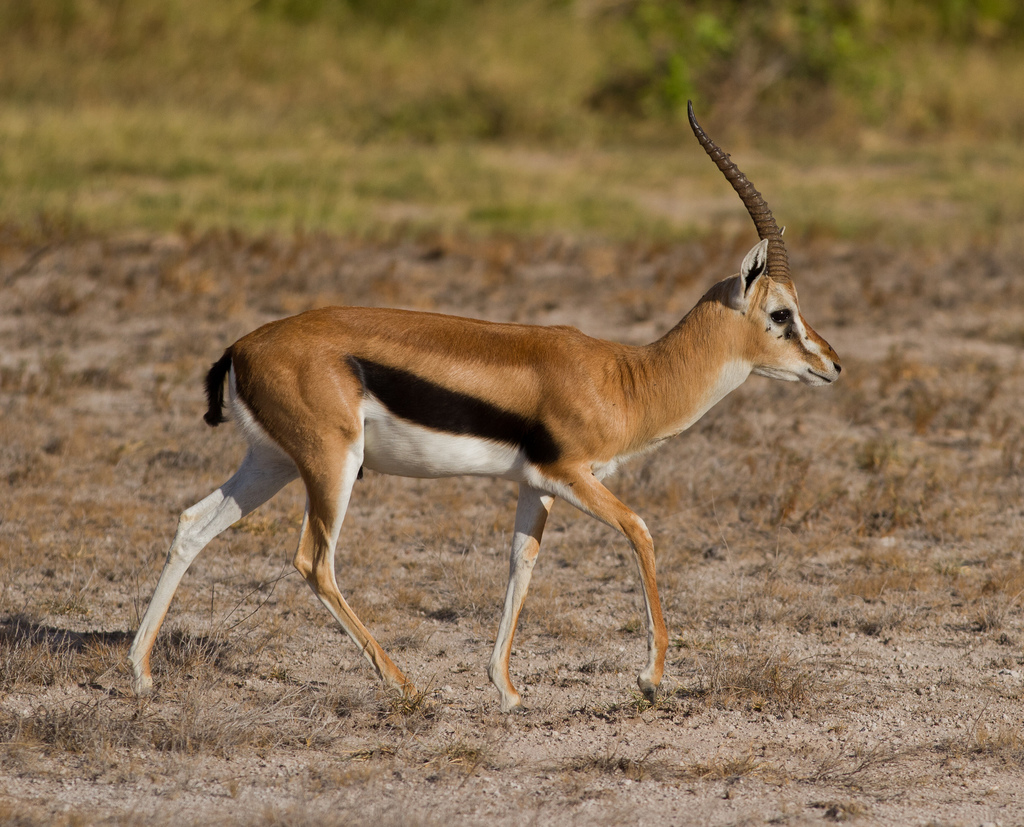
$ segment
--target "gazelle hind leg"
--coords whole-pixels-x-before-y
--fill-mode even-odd
[[[287,456],[270,448],[255,446],[250,449],[237,472],[218,489],[182,513],[156,588],[132,644],[128,657],[133,673],[133,690],[141,696],[152,692],[150,659],[153,646],[174,594],[189,566],[211,540],[235,522],[264,503],[298,475],[296,467]]]
[[[488,667],[488,676],[500,694],[501,711],[505,713],[522,709],[521,697],[511,682],[509,671],[509,661],[513,638],[518,620],[528,589],[532,573],[539,551],[540,543],[546,521],[554,498],[523,483],[520,487],[510,559],[510,570],[504,606],[494,648]]]
[[[314,593],[350,637],[386,684],[401,691],[407,698],[416,694],[415,688],[395,665],[348,605],[337,585],[334,562],[336,546],[353,487],[362,463],[362,436],[342,455],[341,468],[331,469],[329,460],[334,454],[320,454],[321,465],[328,458],[327,466],[317,476],[304,474],[307,490],[307,508],[294,564]]]

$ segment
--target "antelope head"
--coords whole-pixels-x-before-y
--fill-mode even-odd
[[[729,305],[744,316],[751,326],[749,333],[753,372],[762,376],[814,385],[830,384],[838,378],[841,368],[838,356],[831,346],[811,328],[800,312],[796,288],[791,278],[787,251],[782,232],[763,197],[725,152],[707,135],[697,121],[689,101],[688,116],[691,127],[699,142],[739,195],[754,223],[761,241],[752,248],[743,260],[740,273],[731,284]]]

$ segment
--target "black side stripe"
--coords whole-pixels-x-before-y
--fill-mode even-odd
[[[516,446],[522,449],[530,461],[536,464],[547,464],[557,461],[561,455],[561,450],[548,430],[543,424],[511,412],[466,394],[450,390],[406,371],[349,355],[346,359],[366,392],[373,394],[393,415],[433,430],[460,435],[468,435]]]

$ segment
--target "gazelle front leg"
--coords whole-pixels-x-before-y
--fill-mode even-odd
[[[532,573],[538,554],[543,530],[554,498],[523,483],[520,487],[510,559],[510,571],[504,606],[495,644],[488,668],[488,676],[501,695],[501,712],[522,711],[521,697],[511,682],[509,671],[509,661],[513,637],[520,612],[524,603]]]
[[[668,638],[657,588],[653,540],[643,520],[614,496],[591,472],[588,467],[576,472],[570,472],[561,478],[567,486],[562,496],[582,510],[621,532],[632,545],[639,572],[647,619],[647,635],[648,662],[638,676],[637,683],[646,698],[653,702],[663,675]]]

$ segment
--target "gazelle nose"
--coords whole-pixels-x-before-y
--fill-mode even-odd
[[[834,362],[833,364],[837,373],[838,374],[842,372],[842,366],[839,364]]]

